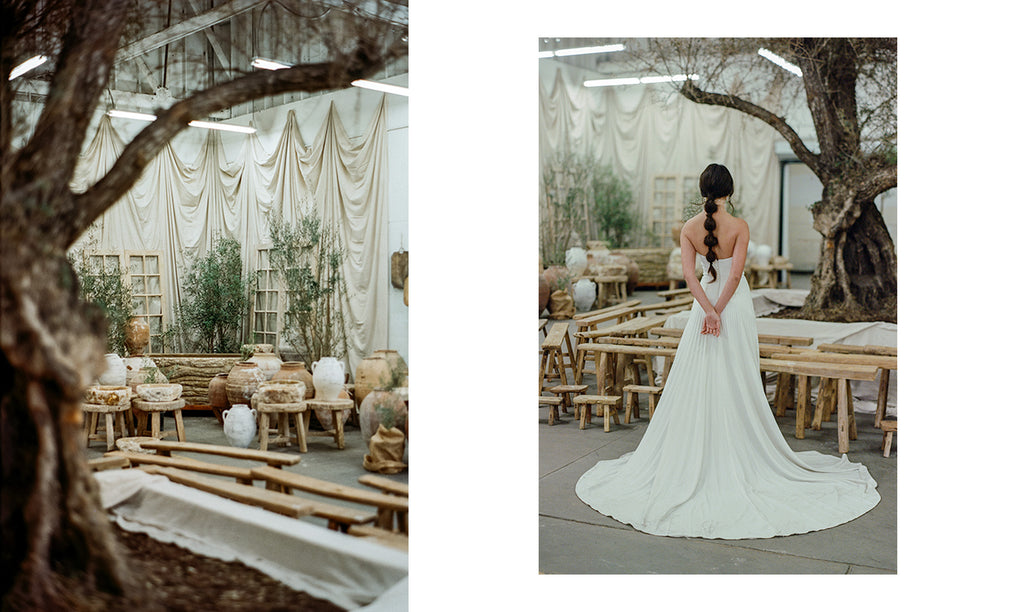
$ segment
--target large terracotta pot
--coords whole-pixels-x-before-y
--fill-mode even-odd
[[[378,356],[383,357],[390,367],[391,373],[396,371],[401,373],[401,378],[397,386],[408,387],[408,366],[397,350],[387,349],[378,349],[370,356]]]
[[[211,408],[220,423],[223,423],[222,411],[229,408],[230,404],[227,398],[226,389],[228,373],[222,373],[216,375],[211,379],[208,392],[208,396]]]
[[[542,273],[539,276],[539,313],[542,313],[546,307],[550,296],[551,291],[550,284],[546,277]]]
[[[548,281],[550,288],[552,292],[562,289],[567,289],[571,288],[571,277],[567,268],[563,266],[553,266],[546,269],[543,274]]]
[[[295,380],[303,382],[306,386],[305,395],[304,399],[313,399],[315,392],[312,374],[306,368],[304,362],[294,361],[283,362],[279,371],[270,379],[274,381],[285,380]]]
[[[141,355],[148,344],[150,336],[150,328],[148,323],[144,317],[135,317],[130,320],[126,326],[125,335],[125,345],[130,355]]]
[[[360,406],[367,395],[374,389],[389,381],[390,365],[384,357],[377,355],[371,355],[365,359],[357,366],[354,384],[354,400],[356,405]]]
[[[254,347],[254,353],[247,361],[256,363],[263,372],[265,380],[271,380],[277,373],[282,366],[282,361],[273,351],[273,345],[267,344],[256,344]]]
[[[250,362],[237,362],[227,376],[226,393],[229,404],[244,404],[251,407],[251,398],[257,391],[260,383],[266,380],[262,371],[256,363]]]
[[[361,434],[365,443],[369,447],[370,438],[377,432],[377,428],[381,423],[381,411],[390,411],[393,415],[394,421],[391,425],[404,431],[409,410],[397,392],[376,388],[367,394],[359,406],[359,420]]]

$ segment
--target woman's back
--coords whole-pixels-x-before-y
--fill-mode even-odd
[[[726,259],[732,255],[739,237],[744,234],[746,223],[742,220],[731,215],[720,207],[712,216],[716,224],[714,235],[718,241],[717,246],[713,249],[717,259]],[[681,233],[683,239],[688,240],[698,254],[705,255],[709,252],[703,241],[708,234],[704,226],[707,215],[702,211],[685,222]]]

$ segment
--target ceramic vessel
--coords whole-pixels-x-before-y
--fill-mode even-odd
[[[150,357],[144,356],[127,357],[123,360],[127,370],[126,379],[126,384],[134,391],[139,384],[148,383],[161,384],[169,381]]]
[[[543,274],[539,274],[539,313],[542,313],[546,307],[549,299],[551,290],[550,288],[550,284],[547,279]]]
[[[563,266],[551,266],[544,271],[543,275],[547,279],[552,292],[562,288],[568,288],[571,284],[571,277],[569,271]]]
[[[312,364],[312,377],[316,399],[331,400],[338,398],[341,391],[345,389],[345,368],[344,363],[333,357],[323,357]]]
[[[150,327],[147,321],[144,317],[135,317],[128,322],[125,331],[125,345],[130,355],[141,355],[144,350],[148,345],[150,337]]]
[[[367,394],[359,406],[359,414],[360,432],[368,448],[370,439],[376,432],[378,427],[381,423],[381,412],[391,412],[392,418],[391,427],[396,427],[404,431],[408,414],[408,410],[398,393],[377,388]]]
[[[256,363],[263,372],[265,380],[269,381],[276,375],[282,366],[282,361],[274,352],[272,344],[255,344],[254,347],[254,352],[252,356],[245,361]]]
[[[597,286],[594,282],[588,279],[581,279],[575,283],[573,290],[573,298],[578,311],[583,312],[589,311],[596,299]]]
[[[295,380],[302,381],[305,385],[305,392],[304,399],[312,399],[315,393],[315,389],[312,376],[305,367],[304,362],[294,361],[283,362],[280,369],[272,378],[273,381],[286,380]]]
[[[123,385],[119,386],[115,385],[97,385],[86,388],[83,399],[85,403],[97,405],[113,406],[128,402],[130,395],[130,388]]]
[[[400,373],[400,379],[397,386],[407,386],[408,378],[408,366],[397,350],[389,349],[378,349],[373,352],[371,356],[376,356],[383,357],[389,366],[389,374],[396,371]]]
[[[248,447],[255,436],[257,430],[256,419],[256,410],[244,404],[235,404],[223,413],[224,425],[223,429],[226,437],[231,445],[240,448]]]
[[[578,277],[584,273],[588,264],[586,251],[579,247],[574,247],[569,249],[565,253],[565,264],[571,276]]]
[[[182,385],[174,383],[154,384],[146,384],[144,383],[137,386],[136,391],[139,397],[144,401],[157,402],[169,402],[178,399],[181,395],[182,389]]]
[[[257,392],[260,383],[266,380],[262,371],[255,362],[238,362],[230,371],[227,378],[226,391],[227,400],[231,404],[241,404],[250,405],[252,396]]]
[[[362,402],[369,393],[386,382],[389,378],[390,365],[386,359],[382,356],[374,354],[361,361],[356,370],[354,385],[354,400],[356,405],[360,406]]]
[[[305,383],[297,380],[280,380],[276,381],[268,381],[260,384],[258,390],[258,402],[269,404],[285,404],[298,403],[303,401],[305,394]]]
[[[126,385],[126,379],[127,369],[121,357],[114,353],[105,355],[106,365],[106,369],[97,380],[99,385],[110,386],[122,386]]]

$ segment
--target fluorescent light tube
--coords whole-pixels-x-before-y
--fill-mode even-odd
[[[758,54],[788,71],[798,76],[802,77],[802,72],[800,68],[791,63],[774,53],[764,48],[760,48]]]
[[[676,74],[678,75],[666,76],[648,76],[640,78],[640,83],[645,84],[668,82],[679,82],[687,80],[696,80],[700,77],[695,74],[688,75]]]
[[[11,72],[9,76],[9,80],[12,80],[28,72],[38,66],[44,63],[48,60],[47,56],[37,55],[15,67]]]
[[[251,134],[256,132],[255,128],[250,127],[224,123],[216,123],[196,120],[189,122],[189,126],[232,132]]]
[[[405,87],[374,82],[360,79],[352,82],[353,86],[404,96],[409,97],[409,89]]]
[[[157,117],[151,114],[141,113],[129,111],[117,110],[116,109],[107,111],[107,115],[112,117],[130,119],[148,121],[154,121]]]
[[[621,43],[607,45],[554,50],[555,57],[561,57],[586,54],[614,52],[625,50],[625,45]]]
[[[596,80],[587,80],[583,82],[584,87],[616,86],[619,85],[637,85],[641,84],[641,80],[637,77],[629,77],[625,78],[600,79]]]
[[[260,69],[275,70],[291,68],[292,66],[289,64],[263,58],[255,57],[251,63],[252,66]]]

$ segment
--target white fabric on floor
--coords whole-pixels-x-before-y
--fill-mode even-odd
[[[757,334],[811,337],[815,340],[810,347],[815,348],[821,344],[833,344],[897,346],[897,324],[882,322],[838,323],[793,319],[756,318]],[[857,412],[875,413],[878,394],[878,382],[852,381],[851,387],[854,398],[854,407]],[[897,379],[897,371],[891,371],[887,396],[887,415],[896,417]],[[684,328],[689,317],[690,310],[671,315],[665,322],[665,328]],[[655,365],[659,372],[663,366],[663,359],[658,358]]]
[[[388,601],[398,603],[408,572],[408,554],[363,539],[336,532],[317,525],[246,505],[169,481],[166,477],[148,474],[137,470],[110,470],[96,473],[102,504],[114,517],[119,526],[128,531],[144,533],[162,542],[170,542],[202,555],[227,561],[238,561],[263,572],[290,587],[330,601],[345,609],[352,609],[369,604],[387,593]]]
[[[801,307],[810,291],[797,289],[758,289],[751,292],[756,318],[777,312],[787,307]]]

